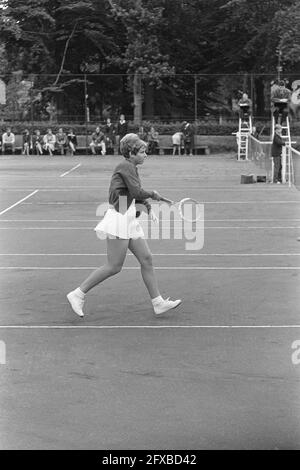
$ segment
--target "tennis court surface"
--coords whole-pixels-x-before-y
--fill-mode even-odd
[[[149,239],[162,295],[183,299],[182,306],[155,319],[135,258],[128,253],[123,271],[90,292],[85,306],[86,316],[82,320],[72,312],[65,295],[106,259],[106,243],[97,238],[93,229],[97,223],[96,206],[106,201],[111,172],[121,157],[1,157],[0,244],[0,342],[2,354],[0,358],[0,449],[300,449],[300,340],[299,301],[300,261],[299,256],[300,192],[285,185],[256,184],[240,185],[240,176],[254,170],[251,162],[237,162],[232,154],[191,157],[149,157],[139,171],[145,189],[155,189],[165,196],[177,201],[185,197],[193,197],[204,204],[204,247],[200,250],[186,251],[184,239]]]

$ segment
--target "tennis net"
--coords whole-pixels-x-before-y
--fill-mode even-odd
[[[272,142],[268,141],[260,141],[251,135],[250,134],[248,141],[248,159],[252,161],[266,174],[266,178],[267,182],[272,182],[272,165],[271,150]]]
[[[299,191],[300,189],[300,151],[297,150],[292,147],[291,148],[291,180],[292,182]]]

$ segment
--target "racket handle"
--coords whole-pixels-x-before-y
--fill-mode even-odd
[[[166,203],[172,204],[175,202],[167,198],[162,197],[161,196],[160,201],[168,202]]]

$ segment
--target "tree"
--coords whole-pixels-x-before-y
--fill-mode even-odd
[[[118,1],[110,1],[112,11],[123,30],[123,37],[125,37],[125,45],[120,57],[112,56],[111,60],[126,71],[130,77],[130,84],[133,90],[134,122],[140,124],[142,120],[143,84],[147,86],[154,84],[159,87],[161,83],[161,75],[173,73],[174,69],[168,64],[168,56],[161,53],[159,39],[161,30],[166,26],[163,17],[163,7],[160,6],[161,2],[157,0],[120,0]]]
[[[278,48],[282,53],[285,65],[289,69],[296,69],[299,73],[300,69],[300,4],[297,0],[294,5],[282,9],[277,12],[274,19],[274,30],[278,33],[279,41]]]
[[[143,111],[148,115],[159,114],[192,116],[194,107],[194,84],[197,79],[198,103],[202,113],[218,108],[229,109],[230,94],[250,86],[249,74],[257,74],[250,87],[254,94],[262,94],[266,83],[270,78],[261,74],[275,75],[277,61],[276,50],[281,49],[285,71],[291,73],[300,69],[299,0],[63,0],[0,0],[0,41],[6,48],[1,52],[3,72],[8,76],[14,71],[22,71],[25,78],[35,76],[35,89],[37,95],[42,92],[44,101],[54,97],[63,113],[82,115],[84,99],[83,74],[87,74],[87,81],[90,107],[95,118],[102,117],[105,110],[121,111],[134,109],[134,121],[140,123]]]

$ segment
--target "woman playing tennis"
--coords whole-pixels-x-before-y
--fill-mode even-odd
[[[69,293],[67,297],[75,313],[81,317],[84,316],[83,307],[86,295],[91,289],[105,280],[121,271],[128,248],[135,256],[140,263],[142,277],[150,296],[155,314],[158,315],[176,307],[180,304],[182,300],[175,300],[163,299],[158,288],[150,250],[144,236],[144,232],[137,219],[138,215],[135,204],[143,207],[153,221],[158,221],[147,199],[151,198],[158,201],[162,198],[157,191],[146,191],[142,189],[137,167],[145,161],[147,144],[136,135],[131,133],[124,136],[120,142],[120,149],[125,160],[116,166],[112,176],[109,191],[109,208],[106,212],[104,217],[95,229],[96,233],[105,234],[107,245],[107,260],[106,264],[92,272],[86,280],[77,288]]]

